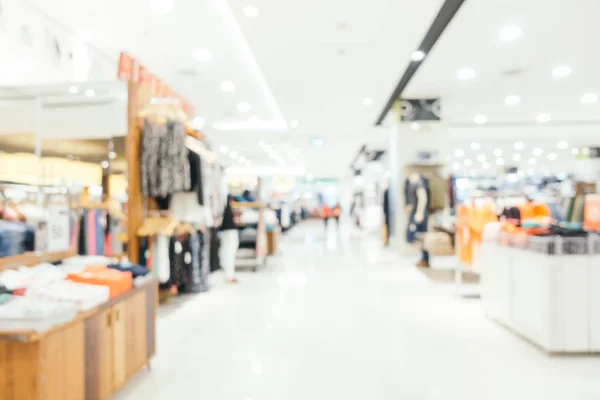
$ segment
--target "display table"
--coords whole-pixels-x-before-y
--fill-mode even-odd
[[[99,307],[79,314],[75,319],[42,333],[32,331],[0,332],[0,400],[79,400],[83,399],[104,400],[122,388],[130,378],[148,364],[155,351],[155,328],[157,301],[157,284],[154,279],[114,299]]]
[[[550,353],[591,353],[600,352],[600,256],[568,254],[552,255],[520,248],[508,247],[490,242],[483,242],[482,249],[481,292],[483,302],[487,315]]]

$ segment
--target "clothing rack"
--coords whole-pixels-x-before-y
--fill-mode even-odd
[[[250,266],[252,271],[256,272],[259,266],[265,265],[268,251],[267,240],[267,234],[264,213],[265,207],[264,203],[259,201],[245,202],[238,202],[232,201],[231,205],[234,210],[241,213],[245,209],[258,210],[258,219],[257,223],[238,223],[237,225],[240,236],[240,245],[236,259],[236,265],[243,263],[248,260],[252,261]],[[255,229],[256,233],[252,241],[248,241],[242,242],[241,238],[246,229]],[[240,257],[240,253],[252,248],[253,252],[251,257]]]

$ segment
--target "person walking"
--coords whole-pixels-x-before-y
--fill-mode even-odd
[[[239,282],[235,276],[235,269],[236,255],[239,245],[239,232],[235,223],[232,205],[233,197],[228,195],[226,204],[223,215],[223,220],[220,229],[221,234],[220,259],[220,263],[224,271],[226,280],[227,282],[232,284]]]
[[[333,214],[333,218],[335,218],[337,228],[339,229],[339,222],[341,214],[341,207],[339,203],[337,203],[333,209],[332,214]]]
[[[325,225],[325,228],[327,231],[329,219],[331,216],[331,210],[327,204],[325,203],[324,202],[321,208],[321,216],[323,220]]]

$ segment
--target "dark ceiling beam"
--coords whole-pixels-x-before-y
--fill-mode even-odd
[[[441,8],[422,41],[419,47],[414,50],[422,50],[426,55],[424,61],[411,61],[408,65],[401,78],[381,113],[375,124],[376,126],[381,125],[383,121],[393,106],[394,102],[401,97],[402,93],[405,89],[421,65],[429,56],[430,52],[439,39],[462,5],[466,0],[446,0]]]

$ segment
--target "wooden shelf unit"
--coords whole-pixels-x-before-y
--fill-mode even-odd
[[[155,323],[158,297],[156,281],[151,281],[94,309],[79,314],[75,319],[43,333],[33,331],[7,332],[0,331],[0,400],[105,400],[118,391],[138,372],[148,365],[155,352]]]

